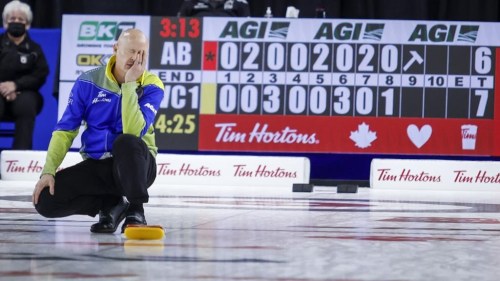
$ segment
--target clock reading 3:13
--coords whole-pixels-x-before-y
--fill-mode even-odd
[[[196,18],[163,18],[160,23],[164,27],[160,32],[160,36],[164,38],[198,38],[200,35],[200,19]]]

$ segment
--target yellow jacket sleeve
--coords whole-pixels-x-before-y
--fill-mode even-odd
[[[55,175],[56,171],[59,167],[67,153],[74,139],[78,134],[78,130],[73,131],[54,131],[51,138],[47,152],[45,164],[43,169],[42,174],[48,174]]]

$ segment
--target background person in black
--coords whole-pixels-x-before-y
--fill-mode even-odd
[[[214,16],[225,17],[250,17],[250,11],[248,3],[246,0],[185,0],[182,5],[179,12],[178,16],[191,17],[200,17],[209,16],[216,17]]]
[[[43,52],[40,46],[29,37],[27,31],[30,27],[33,18],[31,10],[28,5],[17,0],[8,3],[4,8],[2,16],[3,18],[3,26],[6,31],[0,35],[0,120],[10,120],[15,121],[15,129],[13,145],[12,149],[21,149],[28,150],[32,149],[33,135],[36,115],[39,113],[43,105],[43,100],[39,90],[44,83],[49,72],[48,66]]]

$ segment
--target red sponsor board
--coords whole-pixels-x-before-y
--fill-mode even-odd
[[[477,155],[492,155],[495,148],[491,134],[495,123],[491,120],[449,119],[430,118],[426,119],[416,118],[333,117],[317,116],[270,116],[248,115],[200,115],[199,150],[218,150],[241,151],[243,146],[246,151],[316,152],[374,153],[409,154]]]

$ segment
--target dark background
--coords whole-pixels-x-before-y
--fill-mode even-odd
[[[263,17],[267,6],[271,6],[275,17],[284,17],[287,6],[291,5],[301,10],[298,17],[315,17],[317,7],[324,6],[328,18],[379,19],[399,19],[465,21],[500,21],[500,5],[498,0],[247,0],[253,17]],[[109,14],[167,16],[175,16],[184,0],[22,0],[31,6],[34,13],[33,28],[61,28],[62,14]],[[0,6],[2,7],[11,0],[0,0]]]

